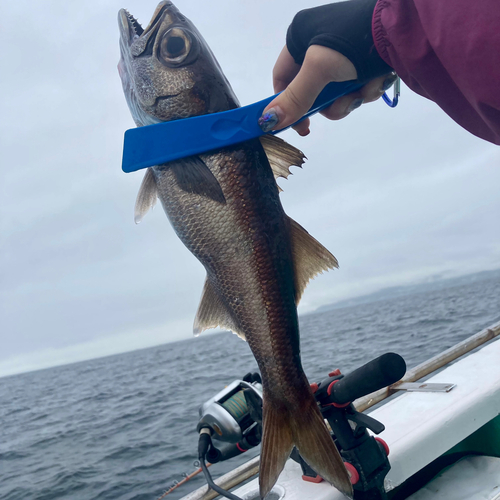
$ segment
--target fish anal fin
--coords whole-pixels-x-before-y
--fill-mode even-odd
[[[181,189],[189,193],[202,195],[224,205],[226,202],[222,189],[216,178],[207,166],[199,156],[192,156],[168,163],[168,167],[174,172],[178,184]]]
[[[193,332],[197,336],[205,330],[218,327],[230,330],[239,336],[244,340],[246,340],[244,333],[240,331],[219,294],[211,283],[207,277],[205,283],[197,313],[194,321]]]
[[[287,178],[291,174],[290,167],[293,166],[301,167],[306,159],[305,155],[299,150],[277,136],[269,135],[265,135],[259,138],[272,168],[275,179],[280,177]],[[283,191],[280,187],[279,191]]]
[[[136,224],[139,224],[150,209],[154,208],[157,201],[157,194],[158,194],[156,182],[152,168],[148,168],[146,172],[140,187],[136,200],[134,212],[134,220]]]
[[[319,274],[330,269],[338,268],[338,261],[331,253],[305,230],[302,226],[292,219],[288,218],[290,230],[292,251],[294,264],[296,295],[297,306],[303,293],[309,281]]]

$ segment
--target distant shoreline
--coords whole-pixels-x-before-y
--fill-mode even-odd
[[[440,278],[422,283],[384,288],[372,293],[321,306],[314,310],[307,313],[300,314],[299,317],[304,317],[316,314],[385,300],[389,300],[414,294],[425,293],[485,281],[500,280],[500,268],[495,270],[485,271],[469,274],[453,278]],[[163,345],[174,345],[178,343],[192,342],[196,339],[190,336],[186,338],[167,341],[152,345],[123,351],[94,356],[85,357],[65,362],[38,366],[34,363],[21,370],[6,370],[2,373],[2,365],[0,361],[0,379],[19,375],[23,375],[55,368],[61,368],[71,365],[76,365],[95,360],[100,360],[117,356],[135,356],[138,351],[144,351],[157,348]],[[203,337],[214,335],[227,334],[225,330],[212,330],[203,333]],[[79,345],[72,346],[73,350],[78,349]]]
[[[406,296],[419,293],[424,293],[483,281],[498,279],[500,280],[500,269],[493,269],[495,270],[483,271],[452,278],[437,278],[436,280],[415,284],[396,286],[384,288],[372,293],[323,305],[304,315],[319,313],[347,307]]]

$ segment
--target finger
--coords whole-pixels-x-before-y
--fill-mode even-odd
[[[275,93],[283,91],[297,75],[300,69],[300,65],[296,63],[285,45],[280,54],[273,69],[273,86]]]
[[[346,75],[350,76],[348,71],[337,67],[346,63],[355,70],[350,61],[341,54],[325,47],[314,45],[308,49],[304,62],[296,76],[283,92],[272,101],[266,108],[262,116],[259,120],[259,124],[264,131],[287,127],[299,119],[308,111],[323,88],[339,74],[341,79]]]
[[[330,106],[321,111],[320,113],[327,118],[331,120],[338,120],[343,118],[359,107],[363,104],[364,100],[362,96],[361,91],[342,96],[338,99]]]
[[[306,118],[300,122],[296,125],[292,127],[299,135],[304,137],[305,136],[309,134],[310,132],[309,125],[310,127],[310,122],[309,118]]]
[[[338,120],[345,117],[364,103],[373,102],[380,98],[387,89],[391,87],[397,78],[397,77],[394,73],[390,73],[369,82],[357,92],[352,93],[342,97],[335,101],[330,107],[326,108],[319,113],[331,120]]]
[[[265,109],[262,116],[259,120],[259,124],[264,131],[284,128],[292,124],[302,117],[312,105],[314,101],[322,89],[328,82],[322,82],[318,79],[314,79],[310,78],[305,61],[298,74],[282,93],[275,98]]]
[[[362,97],[364,98],[365,103],[372,102],[380,98],[383,94],[386,91],[393,85],[397,78],[397,75],[394,73],[389,73],[373,80],[367,83],[361,90]]]
[[[262,116],[259,120],[259,124],[264,131],[268,131],[287,127],[302,117],[311,106],[325,85],[332,81],[343,81],[357,78],[357,73],[352,63],[343,55],[338,52],[323,46],[313,45],[308,50],[303,63],[295,77],[282,93],[267,106]],[[290,62],[291,56],[285,48],[280,55],[280,59],[276,73],[276,79],[279,86],[286,82],[297,68]],[[306,132],[305,125],[297,126],[302,133]]]

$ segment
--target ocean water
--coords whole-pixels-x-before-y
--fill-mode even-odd
[[[0,379],[0,500],[105,500],[155,500],[176,481],[196,469],[197,447],[196,427],[199,405],[234,380],[257,367],[246,343],[230,333],[220,333],[125,354]],[[500,278],[484,281],[301,316],[302,360],[310,382],[322,379],[331,370],[338,367],[345,373],[386,352],[397,352],[405,358],[410,368],[500,319]],[[256,455],[256,449],[227,462],[214,465],[211,469],[214,476],[222,474]],[[165,498],[178,499],[205,482],[200,474]]]

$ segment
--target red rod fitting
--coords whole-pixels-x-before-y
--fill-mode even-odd
[[[338,404],[334,402],[330,404],[337,408],[344,408],[350,405],[351,403],[352,402],[348,402],[344,404]],[[327,391],[328,396],[331,396],[332,390],[335,383],[339,382],[339,380],[335,380],[328,386]]]
[[[388,444],[382,439],[378,437],[373,438],[382,445],[385,451],[387,457],[388,455],[389,457],[390,450]]]
[[[341,375],[341,371],[338,369],[336,369],[334,370],[327,375],[330,377],[337,376]]]
[[[316,477],[312,477],[303,475],[302,478],[304,481],[309,482],[315,483],[319,483],[323,481],[323,477],[322,479],[318,474]]]
[[[356,468],[351,464],[347,462],[343,462],[349,475],[351,484],[354,485],[359,481],[360,477],[358,472]]]

